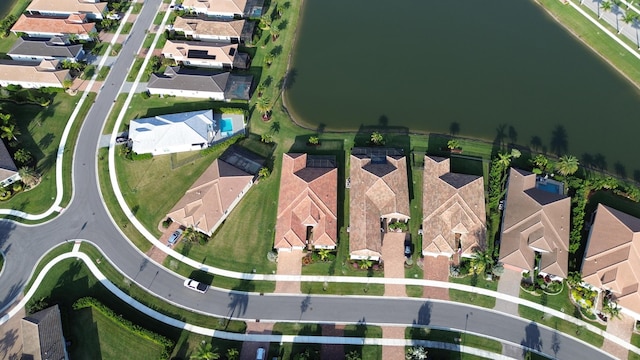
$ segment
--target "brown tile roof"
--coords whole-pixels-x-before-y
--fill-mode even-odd
[[[450,160],[445,158],[425,156],[424,164],[423,191],[423,253],[451,255],[459,250],[456,244],[456,233],[460,235],[460,243],[462,250],[462,254],[471,255],[477,247],[484,246],[486,233],[486,213],[484,197],[484,185],[483,178],[479,176],[460,174],[450,172]]]
[[[536,175],[527,171],[511,168],[508,182],[507,195],[504,210],[500,248],[500,262],[530,271],[535,267],[535,251],[541,251],[540,271],[546,273],[562,277],[566,277],[568,269],[569,224],[570,212],[570,197],[545,191],[536,188]]]
[[[68,19],[51,18],[47,18],[35,16],[27,16],[22,14],[11,29],[12,32],[34,33],[34,32],[46,34],[67,34],[88,35],[90,32],[95,31],[95,23],[90,23],[82,22],[85,15],[80,16],[72,14]]]
[[[70,79],[69,70],[62,69],[58,69],[58,62],[55,60],[44,60],[38,65],[23,62],[7,60],[0,60],[0,80],[12,83],[26,82],[33,83],[43,84],[43,86],[57,86],[62,87],[65,80]]]
[[[210,235],[220,220],[224,217],[235,200],[242,195],[244,190],[253,181],[253,176],[223,161],[216,159],[195,182],[166,216],[186,227],[192,226],[202,232]]]
[[[582,277],[584,281],[596,287],[611,290],[617,298],[618,304],[640,314],[640,295],[638,291],[640,276],[640,219],[603,205],[599,204],[597,208],[595,219],[591,228],[584,259],[582,266]]]
[[[279,196],[274,248],[279,249],[306,246],[307,226],[313,226],[313,235],[309,245],[320,247],[334,248],[337,244],[337,170],[336,166],[326,167],[314,167],[312,163],[307,161],[312,159],[313,155],[290,153],[292,154],[283,154],[282,171]]]
[[[192,33],[200,35],[218,36],[237,37],[241,36],[245,22],[245,20],[221,21],[211,21],[194,18],[189,18],[177,17],[173,25],[175,30],[187,33]]]
[[[98,2],[96,3],[87,1],[75,0],[57,0],[53,1],[49,0],[32,0],[26,9],[26,11],[35,12],[57,12],[80,13],[90,13],[101,14],[105,12],[107,6],[107,2]]]
[[[246,8],[247,0],[184,0],[183,5],[186,8],[192,8],[196,9],[200,12],[207,13],[220,13],[239,14],[243,14]]]
[[[174,59],[177,61],[182,61],[190,59],[196,59],[200,61],[204,61],[208,60],[194,55],[193,51],[206,53],[206,56],[213,57],[210,62],[227,64],[232,65],[236,54],[237,54],[238,44],[225,43],[205,42],[177,41],[167,40],[162,50],[162,54],[166,57]]]
[[[380,221],[382,217],[387,218],[410,219],[406,157],[399,150],[386,148],[353,148],[350,158],[350,217],[349,228],[350,254],[354,256],[381,257],[382,235],[380,228]]]

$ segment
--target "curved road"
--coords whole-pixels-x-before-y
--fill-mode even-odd
[[[382,324],[418,324],[447,327],[488,334],[511,342],[525,344],[554,357],[570,359],[609,359],[608,355],[583,344],[570,337],[528,321],[492,311],[456,303],[437,302],[408,298],[404,299],[375,297],[319,296],[231,293],[227,291],[211,289],[205,296],[183,288],[181,278],[150,261],[126,239],[113,222],[103,204],[98,186],[96,147],[105,120],[133,61],[158,10],[162,0],[146,0],[132,30],[84,122],[79,137],[73,162],[74,196],[68,207],[53,220],[39,226],[27,226],[8,221],[0,221],[0,248],[6,255],[5,268],[0,279],[0,310],[4,311],[19,297],[39,258],[55,245],[73,239],[88,239],[100,247],[115,266],[141,286],[158,296],[185,308],[191,308],[206,313],[241,319],[322,322],[364,322]]]

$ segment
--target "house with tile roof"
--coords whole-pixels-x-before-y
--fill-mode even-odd
[[[542,275],[550,275],[562,278],[566,278],[568,270],[568,255],[570,224],[570,198],[564,195],[560,189],[548,186],[545,179],[539,178],[534,174],[523,170],[511,168],[508,181],[506,198],[503,215],[499,259],[505,266],[520,271],[528,271],[532,273],[537,268]]]
[[[3,141],[0,141],[0,186],[4,187],[9,185],[17,181],[21,180],[17,167],[11,155],[5,145]]]
[[[162,54],[165,58],[175,60],[179,65],[230,70],[235,68],[240,69],[247,69],[249,66],[249,54],[238,52],[238,44],[209,42],[203,42],[167,40],[162,50]]]
[[[598,289],[610,291],[617,304],[640,315],[640,219],[599,203],[590,230],[581,270],[582,280]]]
[[[38,15],[50,17],[62,17],[74,14],[81,14],[85,15],[90,19],[103,19],[104,15],[108,12],[107,2],[101,2],[97,0],[58,0],[54,1],[48,0],[32,0],[26,8],[26,12],[31,15]]]
[[[294,249],[335,249],[337,244],[337,182],[338,170],[336,164],[335,156],[312,155],[301,153],[284,153],[283,157],[274,246],[277,251],[290,251]]]
[[[194,18],[183,17],[177,16],[173,25],[169,27],[169,30],[184,33],[185,36],[194,40],[233,43],[243,43],[251,40],[253,33],[255,24],[250,21],[241,20],[223,21],[216,21]]]
[[[63,38],[59,37],[54,37],[49,39],[27,38],[18,38],[7,54],[14,60],[19,61],[40,62],[43,60],[57,60],[61,61],[66,60],[74,62],[82,59],[85,53],[82,44],[71,44]]]
[[[264,0],[184,0],[182,6],[186,9],[194,12],[198,14],[202,14],[211,17],[233,18],[248,17],[256,18],[261,16]]]
[[[46,38],[68,36],[77,36],[78,40],[93,41],[92,35],[97,34],[95,23],[87,22],[87,16],[84,14],[72,14],[65,18],[53,18],[31,15],[22,14],[10,30],[17,35],[22,33],[29,37],[42,38]]]
[[[131,120],[129,127],[129,140],[133,151],[138,154],[149,153],[156,155],[198,150],[206,148],[213,144],[224,140],[237,134],[244,133],[244,116],[239,114],[231,114],[216,118],[211,109],[181,113],[161,115]]]
[[[424,156],[423,187],[422,255],[436,256],[443,255],[449,257],[456,253],[462,256],[471,257],[476,250],[485,246],[486,234],[486,212],[484,196],[484,182],[482,176],[454,173],[450,171],[450,159],[433,156]]]
[[[175,67],[166,67],[164,74],[152,74],[147,86],[149,93],[153,95],[166,95],[182,97],[202,98],[222,101],[237,100],[249,100],[252,81],[252,75],[238,75],[227,72],[214,72],[196,69],[190,69]]]
[[[10,60],[0,60],[0,86],[15,85],[19,85],[25,88],[36,88],[47,87],[64,88],[64,84],[66,80],[71,80],[70,71],[61,68],[59,61],[55,60],[42,60],[38,65],[31,62],[27,62]]]
[[[389,224],[393,222],[407,222],[410,218],[407,165],[406,157],[401,149],[377,147],[352,148],[350,159],[350,166],[349,243],[350,255],[351,259],[368,259],[376,261],[381,260],[382,244]]]
[[[25,317],[21,321],[21,327],[23,343],[22,353],[24,359],[43,360],[67,360],[66,343],[63,335],[60,311],[57,304],[53,306]]]
[[[220,158],[215,160],[194,183],[185,194],[168,213],[167,217],[185,227],[191,227],[209,236],[213,234],[252,186],[258,169],[264,164],[264,159],[259,158],[254,154],[248,156],[244,154],[249,151],[236,151],[237,147],[231,147]],[[248,162],[258,165],[251,167],[242,166]]]

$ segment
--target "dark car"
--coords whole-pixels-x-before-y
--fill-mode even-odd
[[[412,253],[411,249],[411,245],[409,244],[405,244],[404,251],[405,258],[406,257],[410,257]]]

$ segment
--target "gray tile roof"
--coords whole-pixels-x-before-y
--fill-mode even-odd
[[[22,38],[18,38],[12,48],[7,54],[9,55],[42,56],[76,58],[82,50],[82,44],[77,44],[73,45],[69,44],[65,45],[55,44],[48,39],[30,39],[26,40]]]
[[[0,182],[14,175],[18,172],[18,169],[14,162],[3,141],[0,141]]]
[[[163,75],[152,74],[147,88],[177,89],[193,91],[224,92],[226,99],[237,99],[248,100],[252,76],[247,76],[233,75],[228,72],[211,72],[200,70],[175,67],[168,67]],[[238,84],[247,90],[245,91],[237,91]]]
[[[26,317],[22,319],[23,351],[23,355],[26,359],[30,356],[35,359],[39,359],[59,360],[66,359],[65,344],[63,334],[59,308],[55,305]]]

